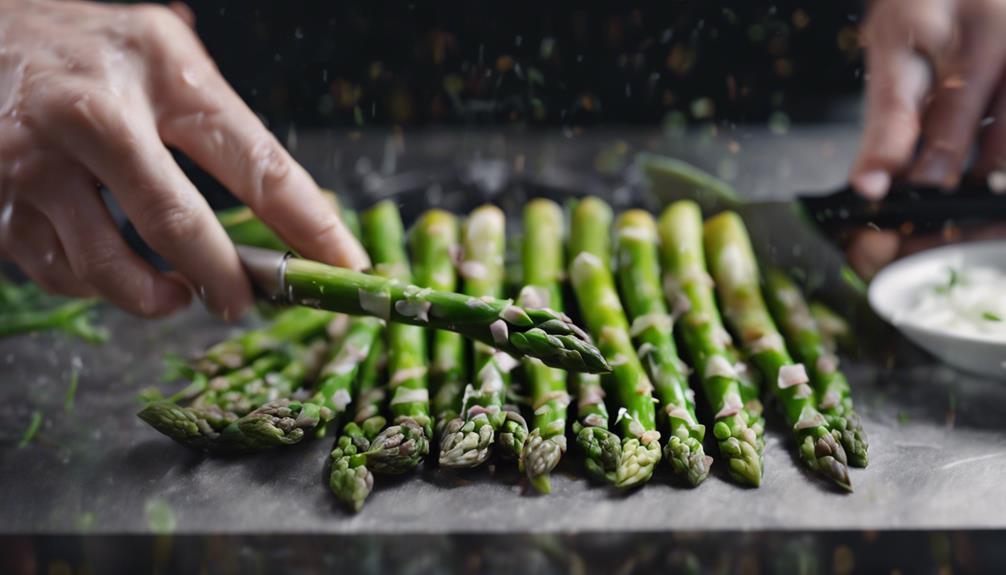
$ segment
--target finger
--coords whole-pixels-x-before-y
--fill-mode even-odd
[[[865,31],[867,44],[866,53],[868,75],[866,102],[866,120],[858,156],[849,177],[854,187],[867,198],[879,198],[886,194],[892,178],[906,167],[913,155],[919,135],[920,110],[930,82],[930,62],[939,62],[943,44],[949,42],[950,30],[940,16],[945,10],[932,0],[914,0],[910,2],[895,0],[877,4]]]
[[[72,203],[50,203],[49,215],[65,248],[69,263],[75,274],[92,285],[103,298],[132,313],[146,317],[159,317],[186,308],[191,300],[191,291],[183,282],[159,272],[137,255],[123,240],[96,189],[83,179],[68,181],[69,189],[65,190],[73,199]]]
[[[62,245],[51,223],[44,215],[28,204],[19,203],[14,210],[10,223],[3,231],[4,237],[0,240],[9,256],[28,277],[47,292],[74,297],[94,297],[96,291],[76,276],[70,266]]]
[[[175,1],[168,4],[169,9],[185,23],[188,27],[193,29],[195,28],[196,20],[195,15],[191,8],[186,3]]]
[[[179,148],[214,176],[244,202],[292,247],[306,257],[353,269],[369,268],[370,261],[362,247],[342,221],[333,203],[323,195],[311,177],[287,152],[215,70],[204,66],[198,80],[178,93],[160,122],[160,134],[167,143]]]
[[[870,279],[881,269],[897,257],[900,243],[900,239],[897,232],[889,230],[878,230],[866,229],[857,233],[852,239],[847,250],[847,261],[863,278]]]
[[[958,48],[948,62],[940,80],[934,89],[932,101],[926,111],[923,124],[923,147],[909,174],[909,179],[915,183],[938,186],[949,189],[956,186],[964,168],[982,117],[989,105],[993,89],[999,79],[1002,69],[1000,64],[1006,57],[1006,41],[1002,38],[999,28],[989,28],[984,20],[968,22],[961,36]]]
[[[134,96],[116,97],[110,94],[95,93],[93,89],[76,93],[57,119],[66,134],[66,153],[78,155],[83,165],[109,188],[144,240],[195,285],[198,292],[210,310],[226,318],[240,317],[253,303],[251,288],[233,245],[206,203],[183,173],[159,139],[150,110]]]
[[[992,119],[991,125],[984,129],[980,139],[980,152],[974,171],[979,177],[986,178],[990,188],[995,192],[1000,194],[1006,192],[1006,76],[998,84],[997,93],[989,109],[989,114]]]

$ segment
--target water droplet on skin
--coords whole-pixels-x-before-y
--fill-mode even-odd
[[[199,81],[199,74],[193,68],[189,67],[184,67],[181,73],[181,76],[184,83],[192,87],[198,87],[200,82]]]
[[[13,206],[12,198],[8,198],[4,204],[2,209],[0,209],[0,237],[6,237],[9,230],[10,223],[12,218]]]
[[[52,250],[48,250],[43,257],[43,261],[46,266],[50,266],[53,264],[55,256],[54,252]]]

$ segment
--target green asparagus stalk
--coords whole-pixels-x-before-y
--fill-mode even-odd
[[[451,468],[474,467],[486,460],[493,442],[505,440],[506,444],[503,448],[506,454],[519,457],[526,435],[526,424],[519,414],[503,409],[510,370],[516,363],[511,357],[482,342],[475,342],[473,364],[479,388],[468,385],[464,393],[461,415],[447,424],[441,442],[440,465]],[[466,220],[462,236],[464,258],[460,266],[464,292],[476,302],[483,296],[497,298],[503,290],[503,257],[505,237],[505,224],[503,212],[494,206],[486,205],[474,210]]]
[[[848,322],[836,312],[820,301],[812,301],[809,305],[810,312],[821,334],[822,342],[828,351],[835,353],[840,349],[847,350],[854,348],[852,337],[852,331]]]
[[[419,457],[415,459],[417,463],[428,453],[429,441],[432,437],[432,420],[430,416],[427,377],[426,335],[423,327],[396,323],[387,326],[389,386],[392,390],[390,409],[395,423],[384,431],[374,440],[401,443],[403,450],[417,450]],[[388,200],[379,203],[365,213],[363,218],[364,242],[372,258],[377,274],[398,282],[407,283],[412,279],[404,242],[404,228],[397,206]],[[378,462],[377,465],[395,466],[399,463]],[[384,449],[381,454],[392,453]]]
[[[248,207],[243,205],[221,210],[216,212],[217,219],[233,243],[281,251],[286,251],[290,249],[283,240]],[[354,235],[359,238],[359,224],[356,212],[341,207],[335,193],[322,188],[321,193],[335,205],[340,211],[344,222]]]
[[[247,386],[262,379],[268,374],[282,369],[292,359],[288,350],[276,350],[258,358],[246,367],[217,376],[209,380],[202,373],[195,373],[193,383],[181,392],[165,400],[148,403],[138,416],[163,434],[186,446],[200,451],[215,452],[242,451],[246,449],[246,443],[236,424],[240,416],[224,409],[219,404],[221,394],[243,390]],[[188,406],[177,405],[176,401],[192,399]]]
[[[609,413],[604,400],[605,394],[599,374],[571,373],[572,384],[577,398],[577,419],[573,425],[576,442],[583,454],[585,468],[589,476],[596,481],[606,483],[616,474],[621,457],[621,439],[609,430]],[[572,219],[580,200],[569,200],[564,205],[564,218]],[[601,251],[608,249],[603,242],[599,242]]]
[[[283,280],[285,287],[283,297],[290,302],[355,315],[371,315],[396,323],[453,331],[501,350],[515,357],[527,355],[541,359],[548,365],[574,371],[606,372],[610,368],[586,335],[563,314],[546,309],[530,310],[516,306],[509,300],[436,291],[373,275],[359,273],[293,257],[285,262]],[[479,271],[479,267],[468,265],[471,269]]]
[[[346,410],[351,401],[351,387],[363,363],[381,332],[381,320],[368,317],[355,317],[351,321],[347,332],[341,342],[332,345],[327,359],[321,370],[313,394],[306,400],[283,398],[272,401],[254,410],[237,422],[242,432],[253,441],[263,445],[287,445],[297,443],[314,430],[321,437],[329,423]]]
[[[533,429],[528,437],[521,462],[531,484],[542,493],[551,491],[550,473],[558,464],[567,447],[565,434],[567,411],[570,398],[566,388],[566,373],[556,368],[550,368],[535,358],[524,358],[522,363],[530,390],[534,414]],[[549,200],[537,199],[526,205],[524,212],[524,240],[522,248],[523,278],[526,283],[519,299],[521,305],[527,307],[546,307],[562,311],[562,295],[560,285],[564,271],[563,253],[564,215],[561,206]]]
[[[687,368],[679,357],[672,333],[673,320],[662,297],[658,255],[656,224],[649,213],[639,210],[629,210],[619,217],[616,226],[616,245],[618,277],[622,295],[632,321],[631,333],[638,347],[638,354],[655,388],[669,432],[669,437],[664,449],[664,456],[670,463],[675,473],[683,477],[692,485],[698,485],[707,477],[712,459],[706,456],[702,444],[706,428],[699,423],[695,411],[694,394],[688,387]]]
[[[573,385],[577,399],[577,421],[572,424],[577,443],[584,455],[585,468],[591,478],[599,482],[610,482],[617,471],[621,456],[621,439],[609,430],[609,418],[600,376],[596,374],[572,374]]]
[[[241,391],[250,384],[263,378],[270,373],[277,372],[283,369],[289,362],[291,357],[290,346],[285,349],[278,349],[268,352],[264,355],[259,357],[244,367],[210,378],[199,372],[193,373],[193,383],[197,384],[171,397],[173,401],[192,399],[194,405],[199,406],[217,405],[221,401],[224,394]],[[200,389],[198,382],[202,382],[202,389]]]
[[[195,364],[196,370],[211,376],[227,371],[238,369],[266,353],[277,349],[289,343],[304,341],[323,332],[333,317],[332,313],[324,311],[304,308],[294,308],[281,313],[268,325],[259,329],[248,330],[237,336],[219,343],[209,348]]]
[[[824,344],[822,335],[799,288],[785,273],[778,269],[769,269],[765,275],[765,296],[771,312],[782,331],[789,349],[807,368],[819,410],[828,419],[831,427],[841,433],[841,442],[851,465],[858,467],[866,467],[868,460],[868,441],[860,418],[853,408],[850,386],[845,376],[838,368],[838,358]]]
[[[415,280],[418,285],[440,291],[454,292],[457,288],[457,276],[452,257],[460,250],[457,218],[449,212],[434,209],[428,211],[420,217],[410,234],[410,242]],[[440,438],[447,423],[459,415],[467,370],[466,344],[461,334],[437,329],[432,335],[431,366],[430,378],[434,393],[431,407],[435,418],[436,436]]]
[[[724,212],[705,223],[705,245],[711,271],[729,324],[763,375],[768,386],[779,401],[793,430],[801,458],[811,469],[820,473],[844,489],[852,490],[848,475],[846,454],[841,445],[841,433],[816,409],[813,393],[803,365],[792,360],[762,298],[758,268],[744,224],[736,213]]]
[[[605,376],[621,408],[615,423],[620,425],[622,445],[618,468],[608,479],[618,487],[627,488],[643,484],[648,481],[661,456],[659,439],[660,435],[656,429],[653,388],[631,342],[629,325],[621,305],[609,265],[611,255],[610,244],[611,208],[601,200],[591,197],[579,202],[573,214],[570,241],[570,276],[583,318],[597,341],[599,349],[612,368],[612,374]]]
[[[761,404],[757,400],[757,391],[743,386],[736,367],[738,358],[730,343],[730,338],[722,324],[706,269],[702,238],[702,216],[698,205],[690,201],[679,201],[668,207],[660,217],[658,228],[664,276],[665,296],[678,320],[675,324],[692,365],[696,367],[704,395],[714,414],[713,434],[717,441],[721,455],[727,459],[729,473],[736,481],[758,487],[762,477],[763,438],[764,423],[761,414]]]
[[[380,413],[386,397],[386,390],[381,384],[386,361],[386,344],[384,338],[378,337],[360,369],[354,396],[355,411],[353,420],[345,425],[336,440],[330,456],[331,465],[329,484],[334,495],[354,512],[358,512],[373,489],[374,482],[373,471],[368,465],[368,454],[373,440],[386,426],[386,418]]]
[[[216,404],[226,411],[243,416],[271,402],[290,397],[312,382],[323,362],[327,344],[324,340],[319,339],[304,345],[295,345],[291,347],[290,360],[281,370],[269,373],[262,378],[252,381],[241,388],[222,393],[218,398]],[[195,401],[201,403],[200,398]]]

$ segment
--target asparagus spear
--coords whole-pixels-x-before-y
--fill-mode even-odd
[[[194,449],[212,452],[241,452],[255,450],[270,446],[245,436],[238,423],[241,415],[280,395],[288,395],[312,367],[304,364],[312,358],[302,345],[289,352],[271,352],[255,361],[252,366],[213,378],[213,385],[228,390],[219,394],[214,388],[195,398],[191,405],[181,406],[168,399],[147,404],[138,416],[159,431],[180,443]],[[271,379],[271,386],[264,382]]]
[[[454,215],[448,212],[436,209],[427,211],[416,223],[410,235],[410,242],[415,280],[418,285],[441,291],[455,292],[457,286],[457,275],[454,267],[453,256],[460,248],[458,237],[458,222]],[[430,378],[434,392],[431,408],[435,417],[436,436],[440,437],[447,422],[457,417],[460,412],[467,370],[466,345],[462,335],[449,331],[437,330],[432,333],[431,366]]]
[[[534,358],[524,358],[522,362],[530,388],[534,415],[533,429],[528,437],[521,463],[532,485],[541,492],[550,493],[550,473],[558,464],[567,447],[565,434],[567,410],[570,398],[566,388],[566,374],[562,370],[551,368]],[[559,205],[549,200],[537,199],[526,205],[524,212],[524,234],[522,250],[522,275],[525,282],[519,301],[524,307],[546,307],[557,310],[562,310],[562,296],[560,286],[564,268],[563,257],[563,241],[564,215]]]
[[[242,389],[229,391],[220,395],[216,404],[226,411],[243,416],[268,403],[293,396],[313,380],[322,364],[327,344],[324,340],[319,339],[304,345],[292,345],[291,359],[281,370],[267,374],[263,377],[247,384]]]
[[[385,389],[380,385],[386,358],[386,346],[384,338],[378,337],[360,369],[354,396],[355,411],[353,420],[346,424],[337,438],[330,456],[331,466],[329,483],[334,495],[354,511],[359,511],[372,490],[374,482],[373,472],[368,465],[368,452],[372,441],[380,431],[386,427],[386,420],[381,414],[381,408],[386,397]]]
[[[771,313],[781,328],[789,348],[807,368],[813,386],[818,407],[834,429],[840,431],[842,444],[851,465],[858,467],[866,467],[868,460],[868,441],[860,418],[853,408],[850,386],[845,376],[838,368],[838,359],[824,344],[822,335],[800,290],[786,274],[778,269],[769,269],[765,276],[765,294]]]
[[[809,305],[810,312],[821,334],[822,342],[828,351],[833,353],[840,349],[846,351],[854,347],[852,341],[852,331],[847,321],[824,303],[817,301],[812,301]]]
[[[301,401],[289,397],[272,401],[258,408],[239,420],[238,424],[245,435],[260,444],[284,445],[297,443],[313,430],[320,436],[324,435],[327,425],[347,408],[351,401],[351,386],[381,331],[381,320],[368,317],[354,317],[344,338],[338,344],[332,345],[326,362],[322,368],[314,392],[308,399]]]
[[[247,206],[241,205],[217,211],[215,215],[233,243],[288,252],[289,248],[282,239]],[[346,225],[356,237],[360,237],[357,215],[354,211],[342,207],[335,193],[329,190],[321,189],[321,193],[339,210]]]
[[[486,343],[475,341],[473,367],[480,387],[469,385],[465,389],[460,416],[447,424],[440,444],[440,465],[447,467],[474,467],[487,460],[492,442],[506,439],[509,454],[518,456],[527,435],[527,425],[518,414],[503,409],[510,372],[515,363],[509,355],[498,353]],[[504,216],[498,207],[486,205],[475,209],[465,222],[462,238],[464,260],[459,268],[464,281],[464,292],[476,302],[479,296],[498,297],[503,288]]]
[[[374,441],[405,442],[402,449],[417,449],[421,457],[416,459],[417,464],[428,452],[428,442],[432,437],[432,420],[430,416],[427,378],[426,334],[422,327],[397,323],[392,323],[387,328],[389,386],[392,390],[390,408],[395,424],[382,432]],[[397,206],[388,200],[379,203],[365,213],[363,218],[364,240],[375,266],[376,273],[398,282],[407,283],[411,281],[411,272],[405,250],[403,225]]]
[[[661,455],[659,441],[660,434],[656,430],[653,387],[632,345],[627,319],[621,305],[610,268],[610,228],[612,217],[611,208],[601,200],[591,197],[579,202],[573,214],[570,241],[570,253],[573,258],[570,267],[570,276],[583,318],[597,340],[599,349],[612,367],[612,373],[605,377],[620,405],[619,413],[615,423],[621,426],[622,447],[618,468],[607,476],[617,487],[626,488],[640,485],[648,481]]]
[[[422,288],[402,282],[294,258],[283,260],[283,254],[241,246],[239,250],[246,265],[262,286],[272,281],[271,290],[285,301],[356,315],[371,315],[394,322],[452,331],[495,347],[513,356],[529,355],[543,360],[546,364],[572,371],[606,372],[609,368],[587,336],[564,315],[550,310],[529,310],[513,305],[512,301],[488,297],[474,297]],[[282,270],[282,281],[278,281],[278,270]],[[277,293],[275,284],[283,284]]]
[[[577,443],[584,455],[585,469],[594,480],[601,482],[609,482],[617,470],[621,456],[621,441],[617,435],[608,430],[609,420],[608,411],[604,401],[604,393],[601,382],[601,376],[594,374],[579,373],[572,374],[573,386],[576,392],[578,420],[572,424]]]
[[[294,308],[281,313],[268,325],[262,328],[245,331],[236,337],[221,342],[209,348],[195,364],[196,370],[211,376],[225,371],[238,369],[267,352],[274,350],[290,342],[303,341],[323,332],[333,317],[333,313],[305,308]]]
[[[744,224],[736,213],[724,212],[705,223],[705,247],[709,257],[709,265],[729,324],[744,346],[782,406],[797,441],[800,456],[809,467],[835,482],[840,487],[851,490],[846,463],[846,454],[840,443],[841,434],[817,409],[804,367],[791,359],[762,298],[757,265]]]
[[[675,473],[686,478],[691,485],[698,485],[707,477],[712,459],[706,456],[702,444],[706,428],[699,423],[695,411],[694,394],[688,387],[687,368],[679,358],[672,333],[673,320],[662,298],[658,257],[656,225],[651,215],[641,210],[630,210],[620,216],[616,225],[617,265],[620,288],[632,322],[631,333],[638,347],[638,353],[655,387],[669,431],[669,438],[664,450],[664,456],[670,463]]]
[[[722,324],[706,269],[702,240],[702,216],[698,205],[690,201],[679,201],[669,206],[661,216],[658,225],[664,274],[665,294],[673,313],[679,316],[676,326],[692,365],[696,368],[706,400],[714,412],[713,432],[722,455],[727,458],[729,473],[736,481],[754,486],[760,485],[762,474],[763,435],[764,423],[761,417],[761,404],[750,397],[758,391],[743,386],[736,368],[737,356],[730,344],[730,338]]]

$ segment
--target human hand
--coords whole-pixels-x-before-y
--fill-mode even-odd
[[[868,77],[866,85],[866,121],[859,154],[849,176],[854,187],[864,196],[875,200],[887,194],[892,178],[904,175],[913,183],[950,188],[956,187],[980,131],[981,150],[974,168],[979,177],[1006,169],[1006,79],[1003,75],[1006,53],[1006,0],[877,0],[871,7],[864,28]],[[987,114],[993,121],[988,125],[982,120]]]
[[[207,204],[174,161],[166,146],[182,150],[240,198],[290,245],[306,257],[357,269],[369,266],[368,257],[306,171],[294,161],[221,76],[190,27],[172,10],[158,6],[120,6],[81,2],[0,0],[0,258],[14,259],[30,278],[47,290],[78,297],[99,295],[130,312],[145,316],[161,316],[186,306],[194,289],[210,309],[226,318],[237,318],[253,304],[251,288],[234,247]],[[98,192],[98,181],[109,189],[146,242],[178,271],[161,274],[130,250],[119,234]]]

